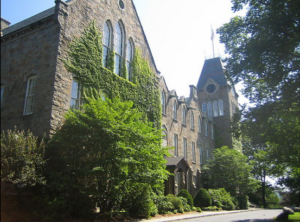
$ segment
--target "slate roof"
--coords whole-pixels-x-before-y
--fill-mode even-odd
[[[54,14],[55,12],[55,7],[51,7],[53,8],[50,8],[29,18],[15,24],[7,28],[2,30],[3,34],[4,35],[8,34],[20,29],[38,21],[48,17]]]
[[[221,86],[223,85],[227,85],[228,84],[226,78],[225,79],[224,69],[222,65],[221,59],[218,57],[216,58],[214,58],[206,60],[203,66],[201,74],[199,78],[197,86],[198,90],[202,90],[208,79],[211,78]]]

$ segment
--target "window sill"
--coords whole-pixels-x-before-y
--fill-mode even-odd
[[[196,161],[192,161],[193,164],[196,164]]]
[[[186,125],[182,123],[182,126],[185,127],[186,127]]]
[[[178,120],[173,118],[174,123],[175,122],[178,122]]]

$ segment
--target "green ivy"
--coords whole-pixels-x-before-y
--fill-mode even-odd
[[[83,32],[83,34],[70,43],[67,58],[62,60],[64,63],[67,70],[72,73],[75,74],[76,78],[83,87],[83,96],[93,97],[98,96],[99,92],[105,92],[109,97],[113,98],[117,97],[124,101],[128,100],[133,101],[135,107],[144,114],[144,120],[150,120],[157,128],[161,128],[161,111],[159,87],[156,74],[151,69],[148,62],[141,54],[140,50],[136,48],[132,64],[133,78],[133,82],[130,82],[127,77],[127,72],[125,63],[123,60],[122,77],[121,77],[113,73],[114,67],[114,52],[111,50],[108,61],[108,70],[102,66],[102,38],[101,34],[97,29],[95,22],[91,22]]]

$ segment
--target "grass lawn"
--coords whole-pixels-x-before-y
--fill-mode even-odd
[[[300,222],[300,212],[295,212],[294,214],[290,215],[289,216],[289,221],[298,222]]]

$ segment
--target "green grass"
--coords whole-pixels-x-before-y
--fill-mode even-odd
[[[294,221],[299,222],[300,222],[300,212],[296,212],[293,214],[289,215],[289,221],[291,221],[296,222]]]

